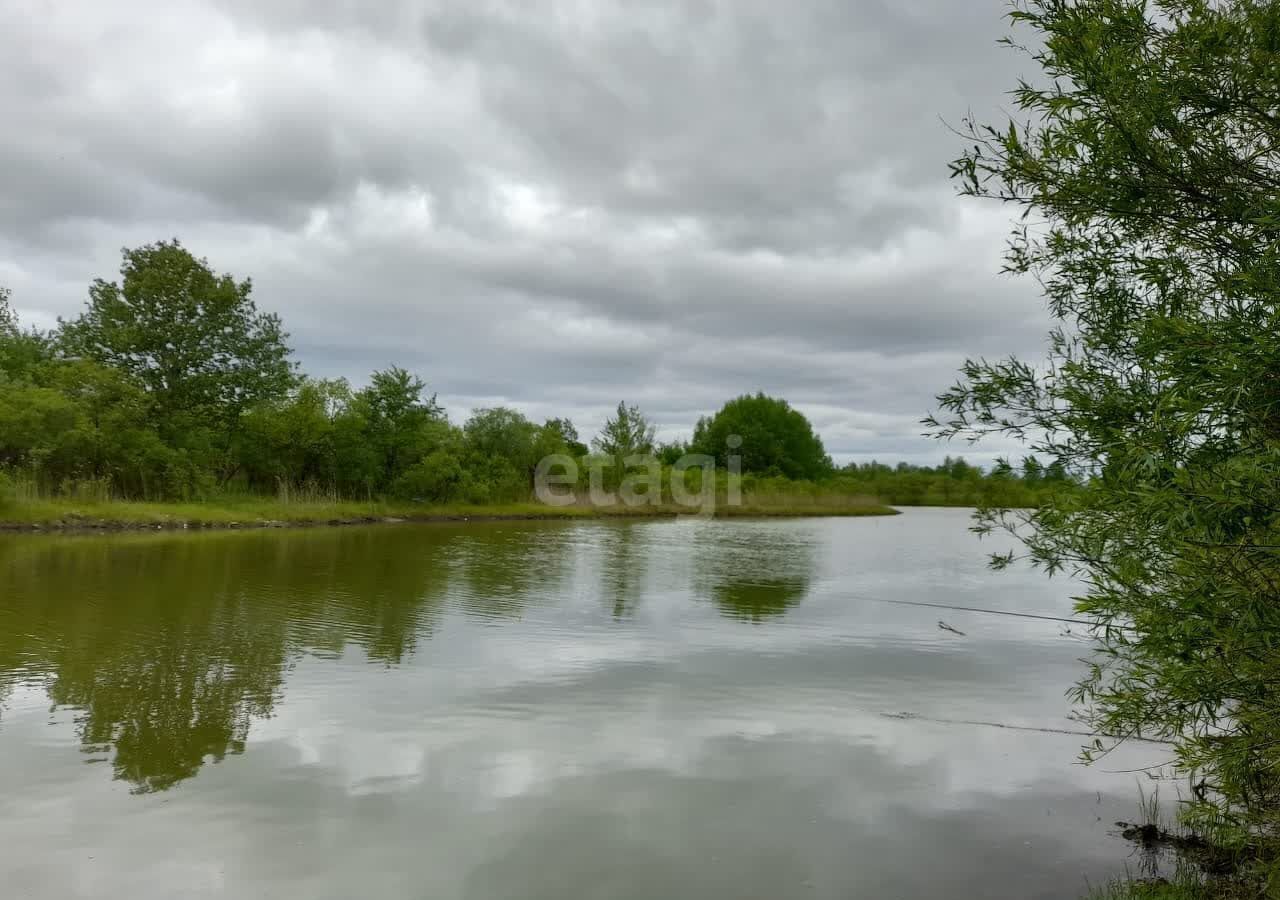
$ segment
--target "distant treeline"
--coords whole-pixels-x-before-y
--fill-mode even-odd
[[[847,491],[874,496],[891,505],[1027,507],[1037,507],[1048,494],[1070,487],[1074,483],[1060,467],[1043,467],[1034,459],[1027,459],[1019,470],[1000,464],[988,472],[959,458],[948,458],[937,467],[917,466],[901,463],[891,466],[875,462],[849,465],[841,469],[837,477]]]
[[[46,333],[20,327],[0,288],[0,500],[4,494],[85,499],[188,500],[247,493],[292,500],[357,500],[387,498],[435,503],[510,503],[530,500],[538,461],[558,453],[579,462],[575,491],[585,496],[593,467],[606,490],[618,488],[626,458],[646,454],[661,461],[666,485],[674,463],[690,452],[715,458],[720,486],[730,466],[742,472],[747,490],[806,499],[863,493],[896,503],[1031,502],[1046,475],[984,474],[958,460],[936,469],[868,465],[837,470],[807,419],[784,401],[761,394],[740,396],[698,422],[688,442],[657,444],[654,427],[638,408],[621,403],[589,447],[566,417],[535,422],[510,407],[476,409],[462,425],[452,423],[420,377],[395,365],[372,373],[366,387],[355,389],[344,380],[314,379],[299,373],[279,317],[259,311],[250,296],[251,284],[214,271],[175,240],[124,251],[120,282],[94,281],[83,314]]]

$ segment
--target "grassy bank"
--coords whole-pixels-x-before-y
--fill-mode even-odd
[[[1086,900],[1265,900],[1276,897],[1280,879],[1273,863],[1264,863],[1254,860],[1233,864],[1223,863],[1224,872],[1208,870],[1191,862],[1184,862],[1167,878],[1134,878],[1115,882],[1089,894]]]
[[[1091,892],[1085,900],[1262,900],[1280,895],[1280,848],[1271,836],[1259,833],[1243,834],[1230,826],[1210,827],[1206,833],[1198,833],[1181,823],[1178,816],[1163,813],[1158,790],[1148,793],[1140,791],[1140,815],[1137,823],[1117,822],[1121,837],[1133,844],[1136,869],[1143,874],[1116,880]]]
[[[1173,879],[1135,880],[1113,884],[1091,894],[1086,900],[1264,900],[1277,896],[1269,890],[1267,878],[1260,876],[1255,876],[1209,879],[1188,875],[1180,875]]]
[[[70,499],[15,500],[0,507],[0,528],[15,530],[73,529],[230,528],[343,525],[390,521],[436,521],[640,517],[669,517],[696,512],[693,508],[678,505],[596,506],[585,504],[551,506],[535,502],[481,505],[454,504],[440,505],[388,502],[283,502],[270,498],[236,497],[188,503],[157,503],[126,501],[81,501]],[[823,498],[823,503],[800,497],[794,502],[781,502],[773,496],[747,497],[740,506],[717,505],[716,517],[781,517],[894,515],[897,511],[867,497]]]

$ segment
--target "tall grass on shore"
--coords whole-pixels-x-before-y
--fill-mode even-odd
[[[1239,835],[1226,826],[1192,831],[1175,815],[1165,815],[1161,807],[1158,789],[1148,794],[1139,789],[1140,819],[1135,823],[1118,822],[1122,836],[1133,843],[1139,864],[1137,873],[1113,881],[1090,892],[1086,900],[1258,900],[1277,896],[1280,879],[1277,863],[1256,845],[1239,843]]]
[[[40,497],[28,487],[11,483],[0,483],[0,526],[16,528],[246,527],[268,525],[341,524],[388,519],[425,520],[641,517],[666,517],[701,513],[719,516],[844,516],[893,515],[896,511],[869,497],[817,490],[759,490],[743,493],[739,504],[717,503],[703,509],[673,503],[668,496],[654,503],[595,505],[584,493],[568,505],[552,506],[531,499],[518,502],[481,504],[456,503],[440,504],[378,499],[340,500],[321,492],[283,491],[274,497],[229,493],[187,502],[146,502],[116,499],[89,491]]]

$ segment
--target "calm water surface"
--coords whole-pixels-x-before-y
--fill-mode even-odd
[[[894,605],[884,600],[911,600],[1068,615],[1072,585],[1027,572],[989,573],[963,510],[912,510],[893,518],[757,521],[509,523],[174,535],[0,537],[0,879],[5,897],[296,897],[547,898],[1075,898],[1088,886],[1136,865],[1111,823],[1134,814],[1136,777],[1073,764],[1082,737],[981,724],[1072,730],[1065,693],[1087,648],[1059,623]],[[1133,748],[1101,764],[1112,771],[1158,761],[1159,748]]]

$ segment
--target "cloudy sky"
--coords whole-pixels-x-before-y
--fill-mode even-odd
[[[419,371],[458,421],[474,406],[512,404],[535,418],[568,414],[588,436],[620,398],[638,404],[673,438],[732,395],[757,389],[783,396],[811,416],[836,459],[933,461],[950,450],[920,436],[919,421],[966,355],[1037,354],[1046,320],[1034,284],[996,275],[1011,210],[956,198],[945,167],[962,145],[946,128],[970,111],[997,117],[1026,61],[994,43],[1006,30],[1003,0],[540,0],[79,0],[0,0],[0,273],[24,322],[44,327],[79,310],[93,276],[116,277],[120,248],[174,236],[219,269],[253,278],[259,307],[281,313],[305,371],[363,382],[371,369],[394,363]]]

